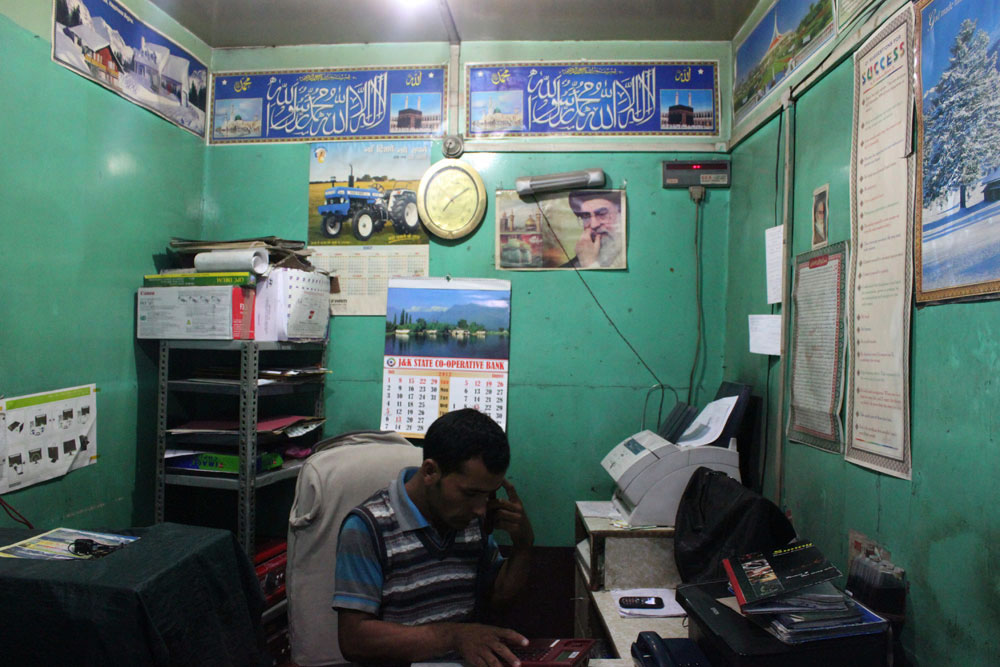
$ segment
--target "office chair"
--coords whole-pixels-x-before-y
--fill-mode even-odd
[[[400,435],[393,432],[363,431],[347,433],[322,443],[323,449],[311,455],[303,465],[297,480],[295,498],[290,511],[287,544],[286,588],[288,600],[288,627],[293,661],[303,667],[316,667],[322,665],[347,664],[339,649],[337,614],[332,608],[337,541],[340,526],[346,514],[376,491],[388,485],[403,467],[421,465],[422,449],[412,445]]]

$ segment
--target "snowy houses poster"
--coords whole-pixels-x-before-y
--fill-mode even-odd
[[[984,0],[962,3],[951,0],[922,0],[917,6],[919,13],[920,121],[917,214],[914,256],[917,302],[925,302],[986,297],[1000,293],[1000,71],[998,53],[1000,46],[1000,0]]]
[[[208,68],[187,51],[135,17],[125,6],[112,0],[55,0],[53,15],[52,57],[55,62],[91,80],[201,138],[205,137],[205,116],[208,76]]]

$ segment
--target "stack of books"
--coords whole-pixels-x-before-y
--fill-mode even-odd
[[[781,641],[789,644],[885,631],[887,621],[837,589],[831,581],[841,574],[810,541],[800,541],[767,553],[750,553],[735,559],[724,559],[723,564],[741,612]]]

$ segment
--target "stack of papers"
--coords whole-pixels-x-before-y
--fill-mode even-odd
[[[319,366],[309,366],[298,368],[279,368],[263,369],[259,370],[258,386],[274,384],[297,384],[320,381],[331,371]],[[186,381],[209,384],[240,385],[239,368],[212,367],[195,370],[195,377],[187,378]]]
[[[844,594],[835,587],[829,580],[816,585],[794,591],[785,595],[760,602],[752,606],[746,606],[743,611],[747,614],[813,612],[836,612],[848,609],[848,601]]]
[[[864,607],[836,588],[830,581],[841,574],[812,542],[800,541],[769,552],[746,554],[737,558],[722,560],[740,612],[781,641],[790,644],[829,638],[881,632],[887,627],[887,621]]]
[[[258,435],[297,437],[317,428],[325,422],[325,418],[302,416],[282,416],[258,421],[257,426]],[[175,435],[234,435],[239,433],[239,422],[235,420],[195,420],[167,430],[168,433]]]
[[[308,259],[312,252],[303,241],[289,240],[271,236],[225,241],[195,240],[190,239],[174,238],[170,240],[170,249],[181,255],[193,256],[199,253],[217,250],[232,250],[256,248],[261,248],[267,250],[272,266],[276,266],[306,270],[312,270],[312,266]]]
[[[784,643],[794,644],[808,641],[881,632],[888,626],[888,621],[855,601],[849,599],[849,610],[842,612],[802,612],[794,614],[781,614],[771,617],[764,617],[770,622],[763,627],[770,633]]]

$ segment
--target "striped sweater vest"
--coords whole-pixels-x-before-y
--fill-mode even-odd
[[[480,593],[480,571],[485,567],[486,543],[481,521],[472,522],[465,529],[448,534],[443,546],[435,543],[427,534],[428,530],[402,531],[389,498],[388,489],[382,489],[351,512],[366,521],[375,538],[383,575],[382,598],[379,619],[406,625],[419,625],[435,622],[464,622],[473,620],[477,613],[476,601]]]

